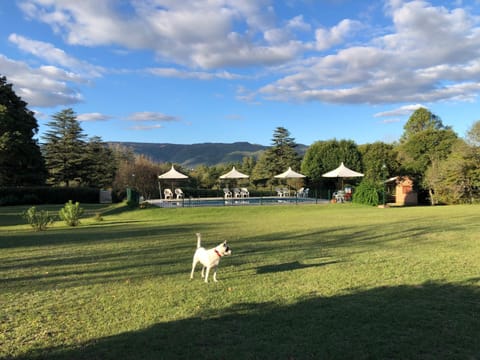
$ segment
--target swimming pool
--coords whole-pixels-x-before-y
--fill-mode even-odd
[[[323,199],[296,197],[260,197],[238,198],[229,198],[227,199],[218,197],[220,198],[190,198],[175,200],[169,200],[159,199],[147,200],[151,204],[159,207],[166,208],[191,207],[220,206],[240,206],[263,205],[272,205],[305,204],[313,204],[328,203],[328,201]]]

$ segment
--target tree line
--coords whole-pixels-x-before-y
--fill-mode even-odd
[[[444,125],[439,116],[424,108],[419,108],[411,116],[405,125],[403,134],[398,142],[391,144],[380,142],[358,145],[353,140],[335,139],[314,142],[302,157],[296,150],[297,145],[287,128],[278,127],[274,130],[271,146],[258,157],[245,157],[241,163],[210,166],[202,165],[192,169],[184,169],[180,166],[176,166],[179,171],[189,174],[189,179],[181,185],[193,189],[218,189],[225,185],[220,182],[219,177],[234,165],[241,171],[250,174],[250,185],[259,190],[270,190],[278,180],[273,177],[291,167],[307,176],[302,185],[315,189],[319,196],[326,196],[326,191],[334,190],[338,185],[334,179],[322,178],[323,174],[335,168],[342,162],[348,167],[366,175],[361,179],[348,179],[352,184],[378,190],[386,179],[395,175],[409,176],[414,179],[419,193],[433,204],[443,203],[450,204],[476,202],[480,197],[480,120],[474,123],[465,138],[461,138],[449,127]],[[145,199],[158,197],[158,175],[168,170],[171,164],[159,164],[142,155],[136,154],[130,149],[119,145],[109,146],[96,136],[89,138],[84,134],[74,110],[67,108],[53,115],[41,143],[34,138],[38,133],[38,124],[33,112],[28,109],[26,103],[16,95],[5,77],[0,77],[0,186],[29,186],[38,185],[61,186],[79,186],[114,189],[121,197],[127,187],[135,187]],[[298,180],[291,180],[293,186],[299,187]]]

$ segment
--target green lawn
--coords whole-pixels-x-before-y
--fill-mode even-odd
[[[32,359],[384,359],[480,359],[480,206],[417,207],[380,209],[347,204],[308,205],[128,210],[118,206],[89,206],[80,227],[69,228],[58,222],[44,232],[33,232],[19,216],[24,207],[0,207],[0,358]],[[196,246],[195,232],[201,232],[205,247],[214,246],[226,238],[234,254],[221,260],[217,283],[203,284],[198,267],[194,281],[189,280],[192,256]],[[95,214],[100,212],[104,221],[94,221]]]

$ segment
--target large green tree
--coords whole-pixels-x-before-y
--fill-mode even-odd
[[[38,132],[38,124],[33,112],[27,109],[27,103],[17,96],[5,77],[0,77],[0,186],[4,186],[37,185],[44,184],[46,177],[46,173],[45,164],[37,140],[33,138]]]
[[[479,120],[475,122],[474,123],[467,133],[467,142],[473,146],[476,147],[480,147],[480,120]]]
[[[407,174],[413,176],[420,187],[428,191],[430,199],[433,203],[433,188],[425,178],[426,171],[430,168],[430,178],[434,178],[438,175],[431,173],[439,168],[439,162],[446,159],[450,154],[453,146],[458,138],[455,132],[449,126],[444,126],[440,118],[425,108],[418,108],[411,116],[405,125],[404,130],[398,150],[399,152],[399,160]]]
[[[338,167],[343,162],[348,167],[356,171],[362,171],[361,154],[355,142],[351,140],[338,140],[335,139],[326,141],[318,141],[312,144],[308,149],[303,159],[301,169],[303,174],[309,177],[313,184],[319,187],[335,187],[335,180],[322,177],[323,174]]]
[[[102,188],[108,188],[112,186],[117,168],[118,164],[115,160],[114,151],[104,143],[100,137],[92,137],[85,146],[86,153],[85,162],[81,176],[83,184],[88,186]]]
[[[447,158],[433,163],[427,170],[425,176],[425,181],[431,188],[432,203],[444,203],[448,204],[465,203],[471,203],[478,200],[480,196],[480,121],[477,121],[468,132],[466,140],[458,139],[454,144],[451,152]]]
[[[265,151],[260,157],[253,170],[252,177],[253,180],[266,179],[271,182],[274,176],[284,171],[289,167],[295,170],[299,170],[300,164],[300,157],[296,150],[297,145],[294,138],[291,136],[289,131],[283,127],[277,127],[274,132],[272,140],[272,146]]]
[[[450,154],[452,146],[458,138],[454,131],[449,126],[444,126],[439,117],[428,110],[424,108],[418,108],[411,116],[405,125],[404,130],[398,150],[399,152],[399,159],[405,169],[409,172],[423,178],[423,175],[427,169],[433,162],[444,159]]]
[[[52,184],[69,186],[72,182],[81,183],[83,179],[85,166],[87,162],[86,137],[77,119],[75,112],[70,108],[61,111],[52,116],[52,120],[47,124],[50,128],[43,137],[44,141],[42,148],[48,170]]]
[[[373,143],[360,145],[359,150],[362,156],[363,171],[365,176],[364,178],[373,181],[383,181],[384,178],[394,174],[398,174],[400,166],[399,162],[397,160],[397,153],[394,145],[381,142],[377,142]]]

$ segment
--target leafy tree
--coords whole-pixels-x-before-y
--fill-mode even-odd
[[[343,162],[348,167],[358,171],[362,171],[361,155],[357,145],[351,140],[338,140],[334,139],[327,141],[319,141],[312,144],[308,149],[303,159],[301,169],[303,174],[308,176],[314,186],[331,188],[336,186],[335,180],[322,177],[323,174],[338,167]]]
[[[360,145],[359,150],[361,154],[363,167],[364,177],[365,179],[369,179],[375,181],[383,181],[384,178],[396,173],[399,171],[400,165],[397,159],[397,153],[394,145],[381,142],[374,142],[376,143]]]
[[[119,163],[114,182],[114,188],[116,192],[121,197],[127,187],[135,188],[145,199],[151,199],[159,196],[158,177],[159,174],[169,170],[170,166],[166,163],[163,167],[152,161],[147,157],[143,155],[135,155],[133,161],[123,160]]]
[[[451,152],[452,147],[458,138],[451,128],[443,125],[439,117],[433,114],[426,109],[420,108],[415,111],[406,123],[399,147],[398,146],[399,155],[398,159],[407,173],[416,178],[418,184],[428,190],[430,195],[430,200],[433,201],[433,190],[427,181],[425,181],[425,173],[430,166],[432,172],[438,169],[438,163],[448,157]],[[431,177],[436,175],[430,174]]]
[[[404,133],[402,134],[401,141],[402,143],[408,141],[412,137],[421,132],[427,130],[431,130],[450,129],[444,126],[439,116],[435,115],[427,109],[422,107],[414,111],[407,122],[404,127]]]
[[[477,120],[472,126],[467,133],[467,142],[473,146],[478,147],[480,147],[480,120]]]
[[[50,181],[56,185],[64,185],[69,186],[72,181],[81,182],[84,175],[84,169],[86,162],[86,147],[85,136],[73,110],[70,108],[61,111],[53,116],[51,121],[47,124],[50,128],[43,137],[45,141],[42,148],[46,163],[50,176]]]
[[[281,127],[277,127],[274,132],[272,142],[272,146],[265,151],[260,157],[252,172],[252,180],[267,179],[270,183],[275,175],[284,171],[289,167],[295,170],[299,170],[300,164],[300,157],[296,151],[297,144],[286,128]]]
[[[431,199],[433,204],[440,203],[452,204],[463,203],[471,203],[480,198],[480,142],[477,141],[480,122],[476,122],[467,134],[467,142],[459,139],[454,143],[450,155],[445,159],[433,162],[427,170],[425,176],[425,182],[431,187]]]
[[[44,184],[46,177],[45,163],[38,144],[34,137],[38,132],[38,124],[33,112],[27,109],[27,104],[18,97],[15,93],[5,77],[0,77],[0,185],[11,185],[15,186],[26,185],[39,185]]]

